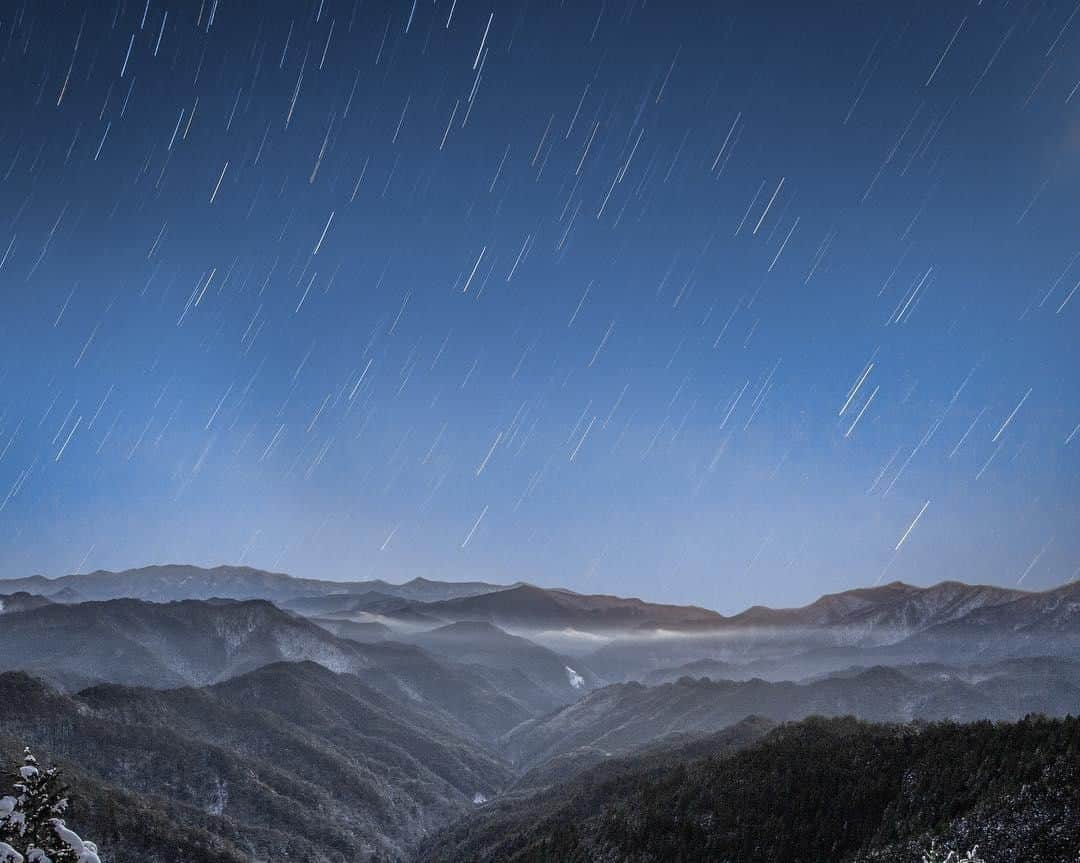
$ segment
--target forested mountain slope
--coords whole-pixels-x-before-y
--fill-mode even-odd
[[[1012,724],[933,724],[925,727],[873,725],[850,719],[811,719],[777,728],[757,744],[733,753],[728,750],[659,767],[651,761],[604,778],[598,767],[551,793],[493,803],[427,842],[416,859],[431,863],[615,863],[808,863],[914,862],[934,837],[950,847],[967,849],[977,844],[986,860],[996,863],[1075,863],[1080,833],[1080,718],[1054,719],[1033,718]]]
[[[140,807],[152,810],[151,824],[162,819],[180,824],[191,842],[197,834],[205,846],[234,848],[243,860],[304,860],[313,863],[352,863],[378,853],[396,860],[424,833],[471,809],[476,793],[492,796],[512,780],[509,771],[494,757],[422,711],[390,699],[350,675],[334,673],[311,663],[275,664],[210,687],[157,690],[104,685],[66,696],[21,673],[0,674],[0,719],[5,755],[12,761],[27,743],[48,757],[73,762],[91,779],[93,806],[82,818],[88,832],[105,840],[111,831],[120,831],[106,785],[139,797]],[[131,820],[110,844],[115,863],[145,863],[149,859],[132,851]]]

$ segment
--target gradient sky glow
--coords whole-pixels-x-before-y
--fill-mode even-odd
[[[320,578],[476,578],[526,581],[737,610],[750,604],[799,605],[824,592],[897,578],[922,585],[950,578],[1043,589],[1077,577],[1080,557],[1080,15],[1070,2],[847,3],[523,2],[328,0],[246,3],[229,0],[78,3],[8,4],[0,19],[0,578],[165,563],[241,563]]]

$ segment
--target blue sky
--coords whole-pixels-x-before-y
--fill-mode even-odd
[[[0,576],[170,563],[246,563],[313,577],[517,579],[736,610],[752,603],[799,604],[825,592],[897,578],[922,585],[950,578],[1044,589],[1078,576],[1079,264],[1074,204],[1080,184],[1080,26],[1069,3],[837,4],[365,3],[151,3],[11,7],[0,28],[5,121],[0,142],[0,503]]]

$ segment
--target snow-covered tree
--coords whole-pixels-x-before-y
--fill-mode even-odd
[[[58,768],[40,768],[34,756],[27,747],[22,765],[18,769],[13,788],[15,794],[0,797],[0,863],[101,863],[96,845],[84,840],[66,826],[61,817],[67,809],[66,787],[62,785]]]
[[[922,855],[921,863],[987,863],[984,859],[978,856],[978,850],[977,846],[964,853],[953,851],[945,852],[937,848],[936,843],[932,843],[930,849]]]

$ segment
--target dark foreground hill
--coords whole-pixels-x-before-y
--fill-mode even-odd
[[[950,848],[979,847],[981,856],[994,863],[1075,863],[1080,843],[1080,717],[1055,720],[1032,718],[1013,724],[935,724],[923,727],[871,725],[852,719],[810,719],[776,729],[755,745],[735,752],[720,746],[715,753],[657,767],[656,760],[598,767],[568,783],[532,796],[497,801],[427,842],[416,859],[431,863],[652,863],[777,863],[912,863],[933,839]]]
[[[365,686],[358,678],[308,663],[278,663],[210,687],[157,690],[104,685],[66,696],[21,673],[0,674],[0,751],[10,768],[24,743],[50,758],[76,763],[83,780],[75,785],[79,823],[107,849],[109,863],[199,863],[203,861],[305,861],[309,863],[352,863],[374,859],[401,859],[407,845],[472,808],[475,795],[494,796],[512,777],[497,759],[424,713]]]

